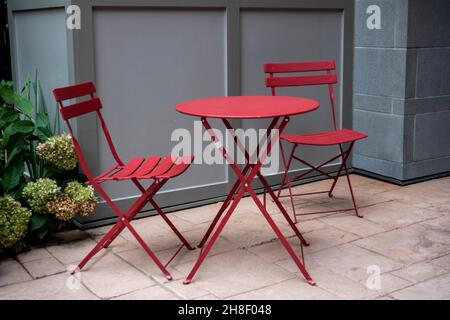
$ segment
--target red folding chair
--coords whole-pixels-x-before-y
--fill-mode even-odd
[[[189,156],[176,159],[170,156],[163,157],[133,158],[126,164],[120,159],[112,141],[110,134],[101,112],[102,105],[100,99],[94,96],[96,89],[92,82],[80,84],[52,90],[54,96],[59,105],[59,110],[69,129],[79,161],[81,167],[88,179],[87,183],[91,184],[111,208],[118,218],[116,223],[102,238],[80,263],[78,267],[80,271],[90,259],[103,248],[107,248],[122,231],[127,228],[156,264],[169,281],[172,278],[166,267],[183,247],[193,249],[153,199],[154,196],[168,180],[183,173],[191,164],[193,157]],[[92,176],[88,168],[79,144],[73,133],[70,119],[92,112],[96,112],[109,147],[116,164],[105,172],[96,177]],[[130,222],[147,203],[149,202],[183,243],[164,266],[137,232]],[[124,181],[130,179],[142,194],[126,213],[122,213],[99,184],[109,181]],[[89,96],[88,100],[64,106],[63,101],[82,97]],[[153,183],[146,189],[142,185],[139,180],[153,179]]]
[[[281,87],[309,86],[318,85],[327,85],[331,104],[333,130],[319,133],[290,135],[282,135],[279,139],[294,144],[287,162],[281,143],[280,145],[283,163],[285,167],[285,170],[280,187],[277,193],[277,197],[289,197],[291,202],[295,222],[297,222],[297,216],[316,214],[322,214],[349,211],[354,211],[358,217],[362,217],[358,211],[346,163],[356,140],[365,139],[367,135],[348,129],[338,129],[336,121],[336,116],[334,99],[333,84],[337,83],[337,75],[330,72],[335,69],[335,61],[331,60],[324,61],[289,63],[273,63],[264,65],[264,71],[270,75],[266,79],[266,87],[271,88],[272,95],[276,95],[276,88]],[[338,180],[341,175],[346,175],[353,204],[353,208],[317,212],[299,213],[295,212],[294,200],[294,196],[308,195],[326,193],[331,197],[334,189]],[[313,165],[295,155],[296,148],[300,145],[319,146],[326,146],[337,145],[340,153],[318,166]],[[293,194],[291,187],[292,183],[313,172],[317,172],[333,180],[330,190],[305,193]],[[296,160],[309,167],[309,170],[294,177],[290,178],[288,173],[293,159]],[[343,159],[335,177],[321,169],[324,166],[339,158]],[[318,71],[326,72],[325,74],[313,75],[275,76],[273,74],[280,73],[320,72]],[[282,188],[287,184],[289,193],[288,195],[281,195]],[[344,144],[348,144],[347,150],[344,150]]]

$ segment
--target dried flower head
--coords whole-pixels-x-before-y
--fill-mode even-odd
[[[53,214],[58,220],[67,221],[73,218],[78,211],[78,207],[74,200],[66,196],[60,196],[54,200],[47,202],[45,206],[46,210],[49,214]]]
[[[83,216],[87,216],[91,215],[94,211],[97,204],[97,201],[91,200],[87,200],[89,201],[83,201],[79,203],[78,208],[78,213]]]
[[[58,136],[51,137],[44,142],[39,144],[36,148],[36,152],[39,157],[43,160],[55,166],[60,169],[71,170],[75,168],[78,160],[76,152],[70,135],[66,133]]]
[[[43,178],[38,180],[35,182],[29,182],[23,190],[23,197],[25,198],[33,212],[38,213],[45,213],[46,211],[45,206],[47,202],[52,201],[59,197],[61,193],[61,188],[57,185],[55,181],[47,178]]]
[[[5,196],[0,198],[0,246],[4,248],[8,248],[14,246],[18,241],[24,237],[27,231],[28,223],[31,217],[31,211],[26,208],[22,207],[20,203],[9,196]]]

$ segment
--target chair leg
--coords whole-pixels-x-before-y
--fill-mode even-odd
[[[182,242],[187,249],[190,250],[194,250],[194,249],[183,236],[178,230],[175,226],[152,198],[148,200],[158,213],[164,220],[172,230]]]
[[[280,143],[280,151],[282,155],[283,164],[285,168],[285,171],[279,188],[276,196],[277,196],[278,199],[280,197],[283,186],[287,184],[288,186],[289,195],[293,214],[294,219],[294,223],[297,223],[297,215],[295,209],[294,200],[292,191],[291,186],[291,182],[289,178],[289,171],[295,152],[297,145],[294,144],[291,152],[289,158],[289,159],[286,163],[286,160],[282,146],[282,143]]]
[[[280,142],[280,151],[282,158],[283,163],[285,170],[284,174],[283,175],[281,183],[277,192],[277,197],[280,197],[282,189],[285,184],[288,174],[290,163],[288,164],[286,161],[285,155],[284,154],[284,150],[282,144],[282,142]],[[291,160],[294,153],[294,151],[296,147],[296,145],[294,145],[292,150],[291,152],[291,156],[289,159]]]
[[[138,242],[143,248],[155,263],[168,280],[172,280],[172,276],[171,275],[157,257],[153,252],[147,245],[145,242],[126,219],[122,217],[122,221],[129,230],[131,232]]]
[[[353,207],[357,217],[362,218],[363,218],[363,216],[359,214],[351,182],[348,170],[346,163],[351,152],[354,142],[352,142],[346,152],[343,151],[343,148],[341,144],[339,145],[340,153],[341,153],[342,163],[334,180],[329,192],[329,194],[330,198],[337,182],[337,181],[341,175],[342,171],[342,168],[345,172],[345,175],[348,183],[349,189],[352,199]]]
[[[363,216],[359,214],[358,209],[356,203],[355,197],[353,191],[349,174],[347,167],[346,162],[350,153],[354,143],[351,143],[346,155],[345,160],[343,163],[346,177],[347,177],[347,180],[349,188],[351,195],[354,208],[355,212],[357,217],[362,218],[363,218]],[[341,152],[342,154],[342,148],[340,145]]]

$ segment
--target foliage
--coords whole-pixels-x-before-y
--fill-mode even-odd
[[[16,201],[10,196],[5,196],[0,198],[0,247],[7,248],[13,247],[19,241],[24,237],[27,231],[27,226],[29,221],[32,214],[30,210],[21,206],[20,202]]]
[[[59,113],[56,109],[55,117],[51,126],[41,86],[36,73],[33,81],[28,79],[20,92],[14,91],[12,81],[0,81],[0,88],[0,236],[2,245],[17,249],[24,235],[28,237],[42,239],[51,232],[55,231],[62,222],[67,222],[77,214],[87,215],[93,212],[98,201],[94,194],[92,187],[86,187],[79,183],[85,181],[86,177],[78,172],[77,163],[77,156],[71,138],[68,134],[54,135],[60,132],[60,122]],[[60,191],[66,186],[64,193]]]
[[[11,194],[14,198],[18,198],[26,181],[24,175],[25,167],[31,180],[36,180],[44,175],[44,163],[39,161],[36,156],[35,148],[37,143],[44,141],[53,135],[50,129],[48,115],[46,111],[40,105],[34,106],[30,99],[31,91],[33,91],[37,102],[41,101],[39,91],[37,88],[38,84],[28,81],[23,90],[27,96],[22,96],[13,90],[12,82],[8,81],[0,81],[0,194]]]

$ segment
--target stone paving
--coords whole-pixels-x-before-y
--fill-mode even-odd
[[[65,271],[78,262],[95,244],[109,227],[104,227],[82,231],[76,230],[58,234],[55,241],[14,257],[0,260],[0,299],[450,299],[450,177],[443,178],[403,187],[352,174],[362,219],[356,217],[349,212],[325,216],[306,216],[299,221],[298,226],[311,245],[305,248],[306,267],[318,285],[312,287],[306,283],[262,216],[249,198],[244,199],[191,284],[187,286],[182,284],[199,251],[181,251],[168,268],[175,280],[167,281],[128,232],[124,232],[110,247],[97,255],[80,274],[81,285]],[[178,246],[177,240],[158,216],[133,221],[135,227],[163,261],[167,260]],[[193,245],[199,241],[220,204],[213,204],[169,214],[173,221]],[[334,199],[322,194],[296,200],[297,210],[306,211],[325,210],[350,206],[346,182],[343,178],[338,184]],[[293,233],[274,204],[269,202],[268,209],[297,252],[301,249]],[[330,181],[321,181],[294,188],[304,192],[325,189]],[[379,284],[368,270],[380,270]],[[289,202],[285,197],[283,203],[289,208]]]

